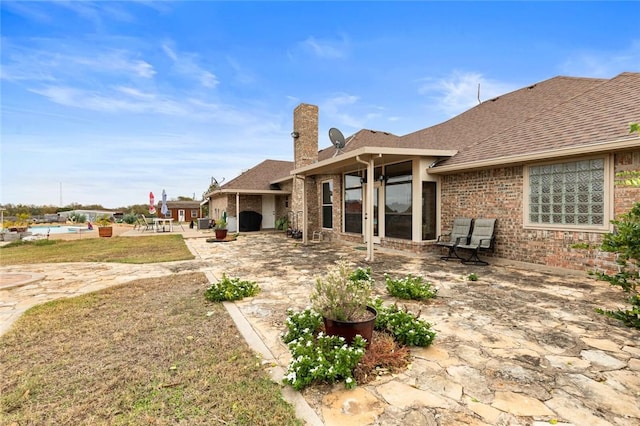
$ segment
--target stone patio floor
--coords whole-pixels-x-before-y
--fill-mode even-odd
[[[207,243],[209,235],[191,229],[183,233],[196,259],[189,261],[139,265],[104,263],[76,263],[9,266],[0,268],[0,334],[5,332],[23,311],[34,305],[57,298],[73,296],[138,279],[202,270],[213,282],[225,274],[257,281],[263,291],[256,297],[225,305],[250,346],[261,354],[274,380],[281,381],[290,358],[288,350],[280,338],[288,308],[306,308],[315,277],[324,273],[335,260],[345,257],[358,266],[371,266],[376,283],[376,293],[392,304],[394,300],[385,294],[383,272],[395,277],[419,273],[439,288],[438,297],[426,303],[400,302],[432,323],[437,336],[430,348],[413,348],[410,368],[400,374],[379,376],[374,382],[346,391],[342,385],[313,386],[299,393],[285,386],[282,393],[295,404],[299,416],[308,424],[341,425],[597,425],[639,426],[640,422],[640,331],[626,327],[593,311],[597,307],[611,308],[623,307],[623,294],[606,283],[592,280],[586,274],[497,260],[487,267],[467,266],[454,262],[445,262],[432,255],[416,255],[376,248],[374,263],[364,263],[365,252],[360,245],[326,241],[304,244],[275,233],[248,233],[229,243]],[[473,271],[480,277],[474,282],[464,279]],[[140,236],[140,232],[131,230],[121,235]]]

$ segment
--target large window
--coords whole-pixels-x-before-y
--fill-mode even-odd
[[[422,240],[431,240],[436,239],[436,182],[422,182]]]
[[[361,178],[359,172],[356,172],[344,175],[344,186],[345,190],[344,199],[344,211],[345,217],[344,219],[345,227],[344,231],[351,233],[362,233],[362,226],[363,195]]]
[[[385,190],[385,236],[395,238],[408,239],[412,239],[412,162],[407,162],[386,166],[384,171],[386,183]]]
[[[562,162],[528,167],[529,192],[528,197],[528,225],[547,225],[561,227],[604,227],[607,222],[605,196],[606,178],[606,163],[605,158],[595,158],[578,161]]]
[[[322,228],[333,228],[333,181],[327,181],[322,183]]]

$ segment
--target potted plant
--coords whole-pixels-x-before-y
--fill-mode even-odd
[[[222,240],[226,239],[228,230],[227,229],[227,223],[225,218],[223,217],[222,217],[215,221],[214,229],[216,240]]]
[[[377,315],[376,309],[372,305],[371,295],[373,284],[370,268],[358,268],[353,272],[345,260],[340,260],[334,269],[330,270],[326,275],[316,278],[316,283],[311,296],[311,302],[313,309],[322,315],[325,327],[325,332],[329,335],[338,335],[344,337],[349,344],[357,334],[367,340],[367,346],[371,341]]]
[[[111,220],[109,216],[105,214],[97,218],[96,222],[98,225],[99,237],[111,237],[113,231],[112,224]]]

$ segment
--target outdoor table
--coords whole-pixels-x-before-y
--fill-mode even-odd
[[[173,218],[153,218],[154,223],[154,227],[157,233],[158,232],[167,232],[166,228],[167,224],[169,229],[168,232],[172,232],[173,230]]]

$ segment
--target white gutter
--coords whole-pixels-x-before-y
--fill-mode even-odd
[[[559,148],[550,150],[533,153],[520,154],[484,160],[460,163],[459,164],[439,166],[429,169],[429,173],[435,174],[470,170],[472,169],[493,167],[507,164],[532,162],[554,158],[591,154],[616,150],[632,148],[640,149],[640,138],[632,138],[606,142],[601,142],[593,144],[574,147]]]
[[[240,189],[221,189],[206,195],[210,197],[216,194],[235,194],[239,193],[242,194],[259,195],[257,194],[269,195],[273,194],[276,195],[280,195],[284,194],[287,195],[291,193],[290,191],[276,190],[262,190]]]

